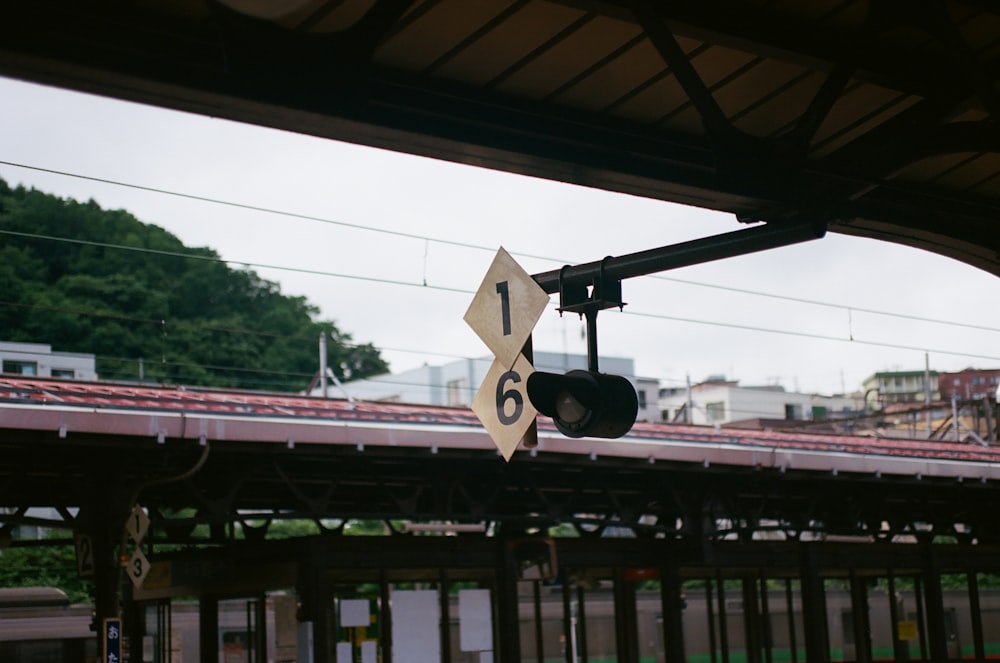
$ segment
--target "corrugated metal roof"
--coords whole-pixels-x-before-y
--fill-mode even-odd
[[[288,0],[276,2],[192,0],[85,3],[67,0],[8,3],[0,28],[0,73],[262,125],[731,212],[742,220],[830,222],[832,231],[875,237],[943,253],[1000,274],[1000,238],[992,229],[1000,211],[1000,4],[986,0],[944,0],[935,3],[864,0],[726,0],[664,3],[639,0]]]
[[[0,429],[59,431],[61,435],[94,434],[190,439],[289,444],[380,445],[405,447],[490,449],[490,440],[470,409],[343,400],[281,394],[170,386],[151,386],[4,377],[0,379]],[[638,422],[626,437],[616,440],[572,440],[561,436],[546,418],[539,418],[540,444],[533,453],[558,453],[613,458],[640,458],[652,462],[682,462],[806,470],[963,477],[973,479],[1000,478],[1000,449],[948,442],[756,430],[739,430]]]

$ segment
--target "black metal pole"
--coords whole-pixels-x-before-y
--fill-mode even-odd
[[[765,225],[625,255],[535,274],[531,276],[545,292],[552,294],[560,291],[560,274],[565,285],[590,284],[603,273],[609,279],[620,280],[780,247],[823,237],[826,231],[825,224],[805,223]]]
[[[577,660],[576,655],[576,647],[574,646],[575,636],[575,624],[573,619],[572,606],[572,600],[569,575],[566,573],[561,583],[562,589],[563,617],[563,630],[565,646],[564,649],[564,657],[565,663],[573,663]]]
[[[976,661],[986,661],[984,642],[984,636],[978,579],[976,570],[969,570],[967,573],[972,627],[973,635],[974,657]]]
[[[807,661],[829,661],[829,655],[826,606],[823,580],[820,576],[816,549],[813,543],[806,543],[801,545],[800,583],[802,618],[805,652]]]
[[[588,309],[585,314],[586,319],[587,343],[588,370],[595,372],[599,370],[599,363],[597,343],[597,317],[598,311],[595,307],[594,309]]]

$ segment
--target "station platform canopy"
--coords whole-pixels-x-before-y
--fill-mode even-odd
[[[551,423],[540,422],[537,448],[520,450],[506,463],[470,409],[346,400],[190,387],[98,383],[6,376],[0,380],[0,476],[6,489],[0,499],[7,521],[57,526],[27,517],[30,507],[52,507],[66,514],[103,490],[133,492],[168,535],[188,525],[283,519],[315,521],[361,519],[477,525],[476,532],[487,536],[493,524],[532,528],[569,524],[584,531],[625,530],[654,537],[723,539],[782,531],[783,536],[849,536],[885,540],[927,532],[983,542],[1000,540],[992,496],[1000,479],[1000,449],[965,443],[765,430],[719,429],[713,427],[640,422],[621,440],[564,438]],[[707,517],[714,529],[702,531]]]
[[[833,232],[877,238],[935,251],[1000,275],[1000,131],[1000,6],[987,0],[910,3],[881,0],[723,0],[665,3],[646,0],[280,0],[197,0],[110,2],[41,0],[7,5],[0,31],[0,75],[345,141],[730,212],[741,222],[823,223]]]

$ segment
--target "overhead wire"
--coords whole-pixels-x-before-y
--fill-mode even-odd
[[[202,202],[329,224],[423,241],[425,245],[425,268],[427,246],[432,242],[469,249],[494,251],[493,247],[352,223],[180,192],[0,160],[0,164]],[[426,268],[424,280],[416,282],[287,266],[228,259],[194,253],[177,252],[0,229],[0,234],[38,240],[72,243],[112,249],[246,266],[251,268],[293,272],[325,277],[348,279],[395,286],[416,287],[468,295],[475,294],[473,290],[432,284],[426,281]],[[851,334],[849,338],[821,334],[643,312],[630,309],[626,315],[763,333],[779,334],[825,341],[834,341],[904,350],[909,350],[997,361],[1000,357],[961,351],[936,349],[860,339]],[[997,328],[973,324],[859,307],[741,288],[675,278],[656,274],[646,277],[692,286],[710,288],[746,295],[771,298],[780,300],[870,314],[991,332],[1000,332]],[[386,351],[471,359],[452,354],[399,348],[381,348]],[[561,262],[550,257],[513,252],[512,255],[557,263]],[[215,330],[231,333],[255,333],[250,330]],[[98,313],[74,311],[78,315],[103,315]],[[141,322],[161,324],[161,320],[135,320]],[[0,305],[15,305],[1,300]]]
[[[496,251],[494,247],[368,225],[352,223],[320,216],[299,213],[148,186],[8,161],[0,160],[2,165],[169,196],[217,205],[316,222],[370,232],[417,240],[425,243],[425,262],[427,255],[426,246],[429,242],[482,251]],[[868,308],[737,287],[654,274],[646,277],[681,284],[785,301],[910,320],[1000,333],[1000,328],[978,325],[971,323]],[[311,274],[411,286],[417,285],[466,293],[470,291],[434,286],[424,283],[404,282],[290,267],[221,259],[220,262],[247,265],[253,267],[307,273]],[[511,255],[523,258],[541,260],[557,264],[567,264],[568,261],[548,256],[512,251]],[[151,249],[117,246],[122,249],[161,253]],[[163,254],[184,257],[188,255],[162,251]],[[206,259],[200,256],[187,256]]]
[[[231,264],[245,265],[250,267],[289,271],[336,278],[345,278],[383,284],[433,289],[467,295],[475,294],[473,290],[436,285],[420,282],[412,282],[330,272],[234,260],[188,253],[167,251],[70,238],[60,237],[0,229],[0,235],[9,235],[41,240],[72,243],[126,251],[133,251]],[[987,355],[962,351],[939,349],[868,340],[856,337],[853,333],[847,337],[843,337],[798,331],[652,313],[631,309],[624,312],[626,315],[684,323],[710,326],[762,333],[777,334],[817,340],[843,342],[902,350],[908,350],[996,361],[1000,361],[1000,356]],[[438,354],[442,356],[454,356],[447,353],[430,353],[420,350],[395,349],[395,351],[419,354]],[[981,326],[969,325],[967,328],[996,332],[1000,330]],[[62,310],[80,315],[104,315],[93,312]],[[134,319],[138,322],[162,324],[162,320]],[[233,333],[244,333],[250,330],[229,330]],[[20,305],[1,301],[0,305]],[[817,303],[807,300],[800,300],[806,303]]]
[[[293,272],[321,276],[359,280],[390,285],[413,286],[469,294],[470,290],[438,286],[367,276],[362,276],[295,267],[276,265],[246,261],[225,259],[220,257],[209,256],[122,245],[72,238],[60,237],[0,229],[0,234],[40,240],[52,241],[129,251],[227,264],[241,265],[254,268]]]

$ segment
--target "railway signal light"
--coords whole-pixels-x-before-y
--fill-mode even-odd
[[[586,437],[617,438],[626,434],[635,422],[638,410],[638,399],[634,388],[630,382],[622,376],[603,374],[596,371],[573,370],[563,375],[540,372],[531,373],[527,381],[527,393],[532,404],[539,413],[552,418],[558,430],[568,437],[577,438]]]

